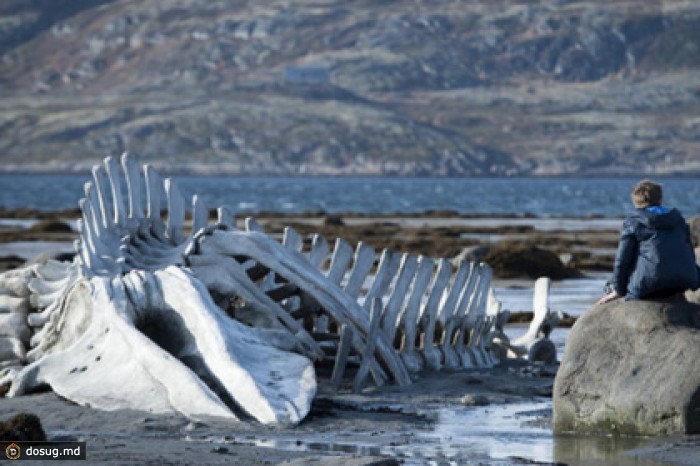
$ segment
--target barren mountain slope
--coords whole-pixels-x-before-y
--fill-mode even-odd
[[[676,1],[436,0],[199,1],[189,0],[6,0],[0,3],[0,155],[3,170],[84,170],[106,154],[129,150],[163,169],[219,173],[463,175],[594,174],[640,173],[700,173],[700,29],[700,4]]]

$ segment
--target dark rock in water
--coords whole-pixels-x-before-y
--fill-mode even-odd
[[[548,338],[541,338],[536,340],[535,340],[528,350],[528,360],[533,361],[540,362],[551,365],[557,363],[557,352],[554,343]]]
[[[341,215],[326,215],[323,220],[323,224],[327,226],[344,226],[345,224]]]
[[[33,232],[50,233],[73,233],[72,228],[67,224],[61,221],[53,220],[42,220],[31,227],[29,231]]]
[[[0,423],[0,441],[46,441],[46,435],[42,427],[39,419],[36,415],[28,413],[21,413],[6,421]]]
[[[574,432],[583,433],[609,433],[630,435],[700,434],[700,305],[676,298],[663,301],[628,301],[616,300],[605,305],[595,306],[578,319],[568,335],[565,353],[555,380],[553,399],[554,433]]]
[[[502,278],[528,277],[534,279],[539,277],[546,276],[554,280],[581,276],[579,271],[565,266],[557,254],[553,252],[539,248],[533,245],[514,241],[505,241],[494,246],[484,255],[483,260],[492,267],[495,277]]]
[[[466,247],[454,258],[453,263],[457,266],[460,262],[465,261],[482,262],[484,258],[490,251],[491,247],[487,245],[476,245],[474,246]]]
[[[75,253],[71,252],[60,252],[54,251],[52,252],[45,252],[38,255],[26,261],[27,262],[23,261],[22,266],[27,266],[39,263],[44,263],[50,260],[53,260],[61,262],[70,262],[75,258]]]

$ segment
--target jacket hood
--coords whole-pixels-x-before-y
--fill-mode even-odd
[[[659,230],[672,229],[685,221],[679,211],[675,208],[669,209],[663,213],[656,209],[654,211],[643,208],[638,208],[633,216],[642,224],[650,228]]]

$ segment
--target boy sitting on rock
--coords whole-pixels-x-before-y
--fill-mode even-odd
[[[649,180],[642,180],[634,188],[631,197],[636,211],[625,218],[616,255],[610,291],[599,300],[597,304],[602,304],[622,296],[627,300],[637,299],[667,297],[683,292],[688,289],[697,289],[700,285],[700,273],[695,261],[695,256],[688,226],[684,218],[677,209],[662,206],[662,186]]]

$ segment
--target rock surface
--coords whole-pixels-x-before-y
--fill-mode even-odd
[[[46,441],[46,435],[39,419],[36,415],[22,412],[3,422],[0,422],[0,441]]]
[[[700,434],[700,305],[680,300],[672,301],[614,301],[605,305],[595,306],[580,318],[571,330],[562,362],[555,381],[553,399],[553,420],[555,433],[575,432],[582,433],[609,433],[631,435]]]
[[[687,223],[688,223],[693,243],[696,247],[700,245],[700,214],[688,219]]]
[[[504,241],[495,245],[484,255],[482,260],[491,266],[497,278],[510,278],[523,277],[536,278],[545,276],[555,280],[580,276],[579,272],[572,268],[566,267],[556,253],[519,241]]]

